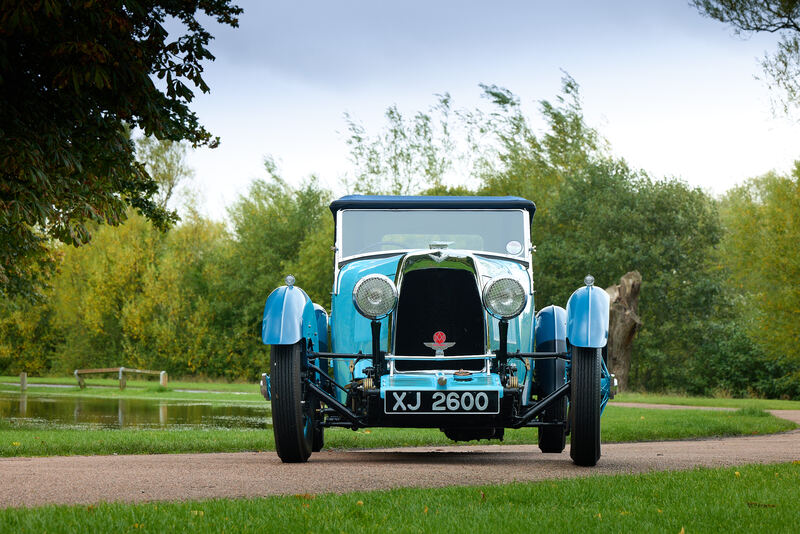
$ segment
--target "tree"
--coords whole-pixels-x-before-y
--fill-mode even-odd
[[[752,339],[756,339],[768,354],[777,359],[788,359],[800,365],[797,349],[800,339],[800,258],[797,253],[797,244],[800,240],[800,162],[796,162],[792,174],[785,176],[770,173],[729,191],[723,199],[723,219],[727,232],[722,247],[731,282],[746,297],[747,329]]]
[[[268,157],[264,163],[269,178],[253,181],[247,195],[242,195],[229,210],[234,242],[230,266],[226,267],[230,274],[227,293],[231,302],[235,303],[236,324],[245,326],[248,335],[259,331],[266,297],[273,289],[282,284],[286,275],[293,274],[299,287],[304,289],[314,301],[326,307],[330,307],[330,291],[332,286],[333,254],[330,249],[333,239],[332,219],[328,207],[330,192],[320,187],[314,176],[297,188],[290,186],[280,175],[274,162]]]
[[[485,95],[498,109],[486,117],[477,121],[479,131],[492,133],[496,138],[493,151],[482,158],[480,174],[482,183],[479,193],[493,195],[516,195],[535,200],[537,207],[537,221],[546,218],[557,201],[567,178],[583,171],[590,163],[605,158],[606,143],[596,131],[585,123],[579,86],[573,78],[566,74],[562,77],[562,91],[556,96],[555,103],[545,100],[539,101],[539,111],[548,127],[542,132],[536,132],[530,124],[530,120],[521,107],[520,99],[509,90],[492,85],[482,85]],[[478,113],[471,113],[470,117],[479,117]]]
[[[127,0],[123,2],[75,2],[68,0],[37,2],[10,0],[0,3],[0,215],[0,294],[34,294],[39,282],[30,263],[46,259],[49,238],[79,246],[91,238],[86,222],[120,224],[130,206],[147,217],[160,229],[168,227],[176,216],[154,200],[159,184],[134,158],[135,148],[128,135],[128,125],[163,140],[186,140],[196,146],[218,144],[189,108],[194,94],[188,83],[204,92],[210,91],[202,77],[202,61],[214,59],[207,46],[212,37],[200,21],[203,14],[235,28],[241,9],[226,0]],[[169,18],[180,31],[170,35],[163,25]]]
[[[371,134],[350,115],[346,115],[349,135],[347,139],[355,169],[354,180],[347,185],[357,193],[402,194],[466,194],[517,195],[536,200],[540,215],[547,212],[566,176],[605,153],[606,142],[584,121],[578,83],[566,73],[562,78],[562,90],[553,103],[543,99],[537,104],[548,127],[542,132],[535,131],[523,109],[519,97],[508,89],[490,84],[480,84],[482,95],[490,104],[490,109],[453,109],[450,94],[437,95],[437,101],[425,111],[418,111],[409,119],[394,105],[387,108],[385,125],[379,134]],[[459,186],[449,187],[443,181],[449,173],[459,180]],[[470,178],[476,180],[478,191],[473,191],[463,184]]]
[[[192,169],[187,166],[185,159],[187,149],[186,145],[167,140],[159,140],[153,137],[142,137],[136,140],[137,154],[137,159],[144,164],[145,169],[158,186],[158,190],[153,199],[159,209],[166,210],[169,201],[180,183],[192,177],[194,173]]]
[[[785,113],[789,113],[791,108],[800,107],[800,1],[796,0],[691,0],[692,4],[704,15],[732,25],[736,33],[747,34],[762,32],[774,33],[779,35],[777,50],[771,53],[767,53],[761,61],[761,66],[769,81],[771,87],[778,89],[782,95],[777,98]]]
[[[638,314],[638,302],[642,279],[640,274],[636,271],[631,271],[622,276],[619,283],[607,288],[610,299],[610,313],[608,343],[608,365],[610,372],[614,374],[618,380],[619,390],[624,391],[628,389],[632,347],[635,334],[643,324]]]
[[[483,95],[491,104],[491,109],[450,110],[446,117],[434,108],[434,124],[446,119],[447,132],[457,132],[465,137],[448,136],[449,143],[422,136],[403,141],[404,160],[413,160],[432,148],[445,147],[451,152],[437,153],[435,160],[455,162],[468,160],[458,151],[466,148],[472,153],[470,174],[481,182],[476,191],[457,190],[457,194],[517,195],[535,200],[537,209],[531,237],[538,251],[532,256],[538,308],[554,303],[563,306],[587,273],[595,275],[599,287],[609,286],[630,270],[641,272],[642,294],[639,310],[642,326],[632,349],[631,386],[638,388],[685,390],[697,363],[714,351],[715,344],[706,340],[714,316],[728,305],[721,297],[723,281],[718,264],[711,260],[722,233],[716,205],[708,195],[677,180],[653,180],[644,172],[631,169],[624,160],[612,157],[605,140],[584,120],[578,83],[566,74],[562,81],[562,92],[552,101],[540,100],[537,107],[547,127],[537,132],[518,97],[508,89],[493,85],[482,85]],[[369,152],[370,168],[378,168],[395,155],[384,149]],[[362,133],[362,138],[379,139],[391,137],[392,123],[386,132],[371,137]],[[433,194],[448,191],[440,184],[425,190]]]
[[[412,119],[406,119],[396,105],[390,106],[385,113],[387,124],[380,135],[369,136],[364,127],[349,114],[344,114],[350,136],[345,141],[350,147],[352,161],[355,167],[353,181],[347,185],[357,193],[368,194],[411,194],[417,192],[425,185],[432,187],[441,187],[443,177],[452,165],[449,129],[450,98],[447,94],[439,96],[438,101],[428,112],[417,112]]]

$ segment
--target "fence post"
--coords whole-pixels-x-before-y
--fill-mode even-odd
[[[27,388],[27,373],[25,372],[21,372],[20,375],[20,390],[24,392]]]
[[[124,390],[126,386],[126,379],[124,374],[125,368],[120,366],[119,371],[119,386],[120,390]]]
[[[168,377],[167,372],[165,371],[161,371],[160,374],[160,386],[165,387],[167,387]]]

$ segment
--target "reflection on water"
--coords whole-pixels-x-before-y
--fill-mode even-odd
[[[270,428],[268,405],[226,405],[219,403],[188,402],[141,399],[114,399],[83,397],[53,397],[3,392],[0,396],[0,418],[18,423],[65,427],[72,426],[96,428],[161,428],[165,427],[208,428]]]

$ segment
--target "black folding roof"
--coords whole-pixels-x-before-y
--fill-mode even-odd
[[[535,204],[531,201],[520,197],[510,196],[401,196],[376,195],[348,195],[333,201],[330,206],[330,210],[335,216],[338,211],[348,209],[524,209],[529,211],[532,221],[535,210]]]

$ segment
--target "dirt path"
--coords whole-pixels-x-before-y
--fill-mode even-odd
[[[800,460],[800,430],[775,435],[686,441],[604,444],[602,457],[596,468],[580,468],[572,465],[567,451],[557,455],[540,453],[535,445],[512,445],[428,447],[350,451],[327,451],[314,454],[307,464],[281,464],[274,452],[238,453],[30,458],[0,458],[0,507],[121,501],[129,502],[198,499],[218,497],[251,497],[284,494],[342,492],[400,487],[432,487],[526,481],[593,475],[686,469],[696,466],[728,466],[749,463],[772,463]],[[799,411],[772,411],[776,415],[800,423]]]

